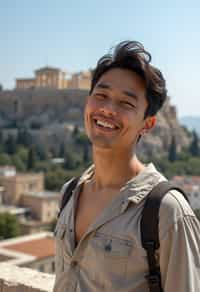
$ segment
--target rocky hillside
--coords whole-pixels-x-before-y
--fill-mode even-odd
[[[16,133],[14,128],[23,126],[30,127],[36,143],[45,143],[52,147],[57,147],[58,144],[63,141],[67,142],[70,138],[70,133],[74,125],[78,125],[79,127],[83,127],[83,110],[85,98],[88,93],[83,90],[64,90],[31,89],[25,90],[4,91],[0,92],[0,101],[1,105],[0,110],[0,127],[4,129],[4,133],[6,136],[9,132]],[[151,155],[154,153],[158,154],[166,152],[171,142],[172,136],[175,137],[179,150],[190,142],[190,138],[184,128],[182,127],[177,119],[176,110],[170,103],[168,100],[162,110],[157,116],[158,121],[156,127],[147,135],[141,140],[138,146],[141,154],[144,155]]]
[[[190,143],[191,139],[189,134],[187,130],[180,124],[177,118],[176,108],[170,104],[170,100],[168,99],[162,109],[157,116],[157,123],[155,127],[151,131],[148,135],[144,136],[139,146],[141,151],[144,155],[149,154],[149,155],[154,154],[158,155],[162,154],[167,151],[171,142],[173,135],[175,138],[177,146],[177,150],[179,151]]]

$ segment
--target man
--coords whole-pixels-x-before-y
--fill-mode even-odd
[[[146,252],[142,247],[141,242],[140,224],[141,214],[147,195],[157,183],[166,179],[157,171],[152,163],[145,165],[136,158],[136,145],[142,135],[152,129],[156,122],[156,114],[166,99],[166,91],[165,82],[160,71],[150,64],[151,56],[140,43],[128,41],[117,45],[113,53],[105,56],[100,59],[93,74],[90,93],[86,101],[84,116],[86,132],[92,144],[93,158],[94,164],[83,173],[69,201],[61,213],[55,230],[56,238],[56,277],[54,292],[98,292],[103,291],[144,292],[149,291],[147,279],[148,267]],[[167,193],[163,199],[160,207],[159,226],[159,232],[160,248],[157,255],[157,259],[161,272],[162,285],[164,292],[200,292],[200,226],[190,207],[182,195],[174,190]],[[62,194],[64,193],[69,183],[63,186]]]

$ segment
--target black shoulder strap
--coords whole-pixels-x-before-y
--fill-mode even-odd
[[[66,189],[63,195],[61,204],[60,209],[58,214],[58,218],[59,217],[62,211],[67,204],[70,199],[72,195],[72,193],[76,186],[80,177],[76,177],[72,179]]]
[[[160,269],[157,265],[156,259],[155,252],[160,246],[159,241],[159,210],[161,201],[165,194],[171,190],[176,190],[183,194],[187,201],[188,199],[186,195],[183,190],[168,181],[163,181],[156,185],[149,194],[145,202],[142,214],[141,223],[141,235],[142,245],[144,249],[146,249],[149,268],[149,275],[147,276],[149,287],[149,292],[162,292]]]

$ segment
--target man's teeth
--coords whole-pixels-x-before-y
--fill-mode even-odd
[[[110,128],[114,129],[115,127],[115,126],[106,122],[105,122],[98,120],[97,119],[96,124],[101,126]]]

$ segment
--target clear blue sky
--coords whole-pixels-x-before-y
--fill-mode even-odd
[[[130,0],[124,1],[110,0],[72,0],[0,0],[0,82],[6,88],[14,88],[14,78],[33,77],[33,70],[46,65],[58,67],[69,72],[84,70],[94,67],[99,57],[106,53],[109,48],[121,40],[130,39],[141,41],[151,53],[153,58],[152,62],[161,69],[167,80],[168,90],[173,104],[177,106],[179,116],[188,115],[200,115],[200,23],[200,1],[170,0],[166,1],[152,0],[142,0],[138,1]]]

